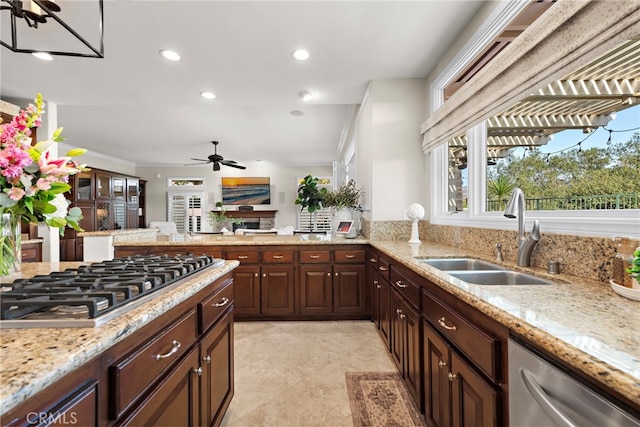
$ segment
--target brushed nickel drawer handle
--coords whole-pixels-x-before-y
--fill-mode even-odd
[[[347,254],[346,253],[345,258],[350,259],[356,258],[355,257],[355,255],[353,254]]]
[[[228,304],[230,300],[226,297],[223,297],[221,301],[217,303],[213,303],[212,306],[215,307],[220,307],[224,306]]]
[[[281,259],[284,257],[281,255],[273,255],[273,259]]]
[[[455,331],[457,330],[457,328],[454,324],[454,326],[449,326],[445,323],[446,321],[445,317],[441,317],[443,318],[438,319],[438,324],[444,328],[448,330]]]
[[[370,258],[370,262],[375,263],[377,261],[376,258]]]
[[[238,255],[237,258],[240,259],[246,259],[249,257],[245,255]]]
[[[172,347],[170,351],[164,354],[156,354],[155,358],[157,359],[155,360],[160,360],[171,356],[176,353],[181,346],[180,342],[173,340],[172,343]]]
[[[383,266],[380,266],[378,267],[380,271],[387,271],[387,268]]]
[[[318,255],[310,255],[310,258],[313,259],[318,259],[321,257]]]
[[[394,283],[400,288],[405,288],[408,286],[401,281],[399,280]]]

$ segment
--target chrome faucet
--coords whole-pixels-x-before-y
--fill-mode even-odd
[[[513,191],[504,213],[505,218],[518,218],[518,254],[517,265],[526,267],[530,266],[531,254],[534,248],[540,239],[539,220],[534,220],[532,231],[526,239],[524,235],[525,216],[524,207],[525,199],[524,194],[521,189],[516,187]]]

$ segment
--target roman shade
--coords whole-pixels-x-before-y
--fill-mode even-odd
[[[560,79],[628,40],[640,37],[640,2],[633,0],[606,1],[602,0],[558,0],[556,4],[535,21],[471,80],[453,95],[422,124],[420,132],[424,135],[422,147],[425,153],[453,138],[458,137],[471,127],[488,118],[494,116],[533,93],[542,86]]]

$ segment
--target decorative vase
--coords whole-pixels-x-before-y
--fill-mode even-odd
[[[7,279],[21,271],[21,219],[19,215],[15,215],[8,213],[3,213],[0,217],[0,276]]]

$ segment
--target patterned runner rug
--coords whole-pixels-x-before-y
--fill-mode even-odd
[[[387,427],[396,426],[408,427],[412,426],[421,427],[425,425],[423,419],[420,415],[399,374],[391,372],[347,372],[345,375],[353,419],[354,427]]]

